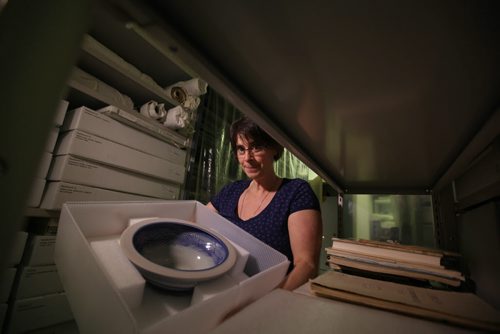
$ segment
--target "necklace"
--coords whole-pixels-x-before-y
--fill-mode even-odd
[[[255,215],[259,210],[266,199],[272,191],[273,190],[269,191],[268,191],[265,196],[261,199],[259,204],[258,206],[253,212],[250,218],[255,216]],[[248,188],[244,191],[243,196],[241,206],[240,206],[238,214],[241,219],[241,217],[242,213],[244,205],[244,204],[248,190]],[[275,188],[274,187],[274,184],[273,186],[271,189]]]

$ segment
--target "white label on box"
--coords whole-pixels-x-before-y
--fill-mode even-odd
[[[184,180],[185,169],[184,165],[178,165],[151,155],[130,148],[91,134],[78,130],[73,130],[62,134],[57,151],[57,155],[62,155],[69,154],[110,165],[119,168],[181,184]]]
[[[164,181],[156,179],[121,169],[85,160],[69,155],[63,155],[55,157],[48,179],[52,181],[61,181],[119,191],[164,199],[177,199],[179,194],[179,185],[169,184]]]

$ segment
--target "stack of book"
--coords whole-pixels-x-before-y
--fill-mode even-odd
[[[459,287],[466,281],[461,266],[461,259],[460,254],[416,246],[411,246],[385,242],[366,240],[353,240],[333,238],[331,247],[326,248],[328,265],[333,269],[340,270],[345,273],[349,273],[372,278],[390,280],[394,282],[405,283],[412,282],[422,286],[437,282],[452,287]]]

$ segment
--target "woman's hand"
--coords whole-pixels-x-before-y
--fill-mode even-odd
[[[207,208],[216,213],[218,213],[217,209],[215,209],[215,208],[212,204],[211,202],[208,202],[206,205]]]

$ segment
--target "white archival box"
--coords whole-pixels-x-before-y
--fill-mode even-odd
[[[93,187],[65,182],[61,182],[48,182],[39,208],[50,210],[60,210],[64,202],[85,201],[132,201],[153,200],[155,199],[145,196]]]
[[[111,190],[170,200],[174,200],[178,199],[180,188],[179,184],[168,183],[168,182],[118,168],[69,155],[61,155],[55,157],[47,177],[51,181],[60,181]]]
[[[186,151],[176,147],[159,139],[120,122],[102,113],[98,112],[86,107],[79,107],[68,112],[61,131],[73,130],[78,129],[111,141],[160,158],[179,165],[184,166],[186,158]]]
[[[185,171],[185,166],[173,163],[157,157],[114,142],[104,138],[79,130],[70,130],[72,131],[62,132],[59,138],[55,156],[68,154],[95,161],[112,166],[125,169],[129,171],[154,177],[180,184],[184,183]]]
[[[69,202],[63,205],[58,229],[55,253],[55,260],[61,280],[80,331],[82,333],[203,333],[218,326],[229,313],[258,299],[274,289],[284,277],[290,263],[285,256],[212,211],[197,201],[173,201],[94,202]],[[100,258],[98,248],[91,246],[96,242],[117,240],[132,219],[146,218],[148,217],[174,218],[191,221],[212,229],[223,235],[233,243],[248,251],[249,255],[241,280],[236,281],[231,285],[211,297],[193,304],[178,294],[165,292],[149,286],[134,283],[127,287],[119,286],[113,278],[117,273],[133,276],[139,275],[133,266],[110,268],[118,265]],[[131,290],[140,287],[140,302],[132,305],[130,301]],[[122,261],[115,261],[121,266]]]

